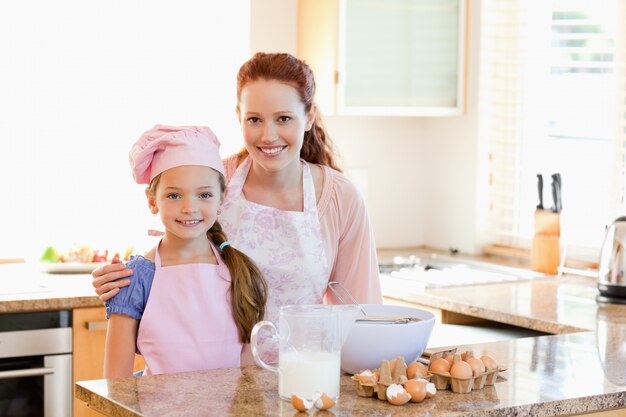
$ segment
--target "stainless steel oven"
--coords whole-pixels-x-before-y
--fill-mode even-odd
[[[0,417],[45,417],[72,416],[72,321],[71,310],[58,311],[8,314],[0,314]]]

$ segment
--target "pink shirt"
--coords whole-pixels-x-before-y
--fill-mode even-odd
[[[329,167],[318,165],[322,168],[323,180],[321,193],[317,207],[330,274],[329,281],[339,281],[360,303],[367,304],[382,303],[377,256],[373,232],[369,220],[364,201],[355,186],[341,173]],[[224,160],[227,182],[237,168],[237,156],[235,155]],[[340,303],[328,290],[324,300],[329,303]]]

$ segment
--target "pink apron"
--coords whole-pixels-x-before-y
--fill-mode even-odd
[[[233,246],[250,256],[262,271],[269,285],[269,291],[265,319],[278,324],[278,308],[283,305],[296,304],[322,304],[331,271],[327,262],[318,214],[313,180],[308,164],[302,160],[303,172],[303,212],[285,211],[247,201],[242,192],[243,186],[251,165],[249,156],[237,169],[230,180],[219,221]],[[276,348],[265,338],[260,344],[260,349],[268,352],[262,356],[268,360],[276,359]]]
[[[213,251],[218,261],[218,265],[202,263],[161,267],[158,245],[155,256],[155,273],[147,304],[139,325],[137,340],[137,346],[146,363],[146,375],[239,366],[242,346],[239,340],[238,331],[233,318],[229,292],[230,288],[230,275],[216,249],[212,246]]]

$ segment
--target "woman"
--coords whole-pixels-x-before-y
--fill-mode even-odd
[[[357,190],[339,170],[334,160],[331,143],[314,102],[315,84],[311,69],[302,61],[286,53],[257,53],[240,68],[237,79],[237,114],[243,133],[245,149],[224,161],[228,183],[226,196],[219,219],[233,246],[250,256],[260,268],[268,282],[269,290],[265,318],[276,322],[280,305],[337,302],[327,288],[329,280],[339,281],[361,303],[382,303],[374,238],[364,203]],[[129,280],[114,281],[132,274],[121,264],[110,264],[95,270],[93,284],[102,301],[112,298]]]

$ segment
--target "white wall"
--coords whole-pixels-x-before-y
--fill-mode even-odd
[[[424,143],[418,132],[425,132],[426,120],[418,118],[394,117],[329,116],[324,119],[331,135],[337,145],[345,170],[358,169],[367,171],[368,184],[366,200],[378,247],[391,247],[410,246],[422,244],[424,240],[424,219],[426,212],[428,196],[425,192],[427,172],[424,168],[428,155],[424,155]]]
[[[248,0],[209,2],[201,0],[160,1],[118,0],[102,2],[87,2],[80,0],[26,0],[3,3],[0,15],[0,54],[2,58],[0,85],[0,193],[2,197],[0,257],[39,255],[46,245],[70,246],[75,243],[121,250],[143,237],[150,218],[142,187],[133,183],[128,164],[128,150],[140,134],[155,124],[208,124],[222,140],[224,154],[241,148],[240,131],[235,112],[236,72],[249,55],[250,6]]]
[[[382,248],[422,245],[444,248],[454,247],[464,252],[473,253],[477,242],[475,230],[477,221],[478,159],[479,154],[477,105],[479,13],[479,2],[470,2],[468,94],[467,112],[465,116],[444,118],[325,116],[326,125],[340,152],[344,169],[366,169],[368,179],[367,202],[378,245]],[[295,27],[284,23],[297,13],[297,2],[290,0],[272,0],[274,14],[260,13],[253,8],[251,14],[252,26],[251,39],[255,39],[254,50],[282,50],[296,54],[296,45],[284,41],[296,38]]]
[[[297,39],[296,35],[297,27],[297,0],[250,0],[250,49],[252,53],[257,52],[284,52],[295,53],[297,46]]]

